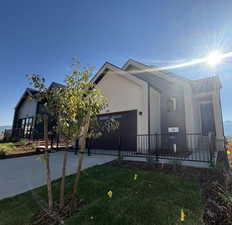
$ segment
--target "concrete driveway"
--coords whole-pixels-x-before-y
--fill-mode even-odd
[[[45,180],[44,165],[42,161],[36,160],[40,155],[31,156],[11,159],[0,160],[0,199],[16,195],[43,185],[45,184]],[[60,177],[63,157],[63,152],[50,153],[52,180],[56,179]],[[114,156],[98,155],[87,156],[86,154],[83,165],[83,169],[108,162],[113,160],[117,157]],[[77,156],[74,155],[74,153],[69,153],[67,169],[67,174],[75,173],[77,161]]]

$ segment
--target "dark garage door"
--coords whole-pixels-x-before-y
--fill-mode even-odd
[[[100,137],[96,139],[91,140],[91,144],[90,148],[95,149],[102,149],[117,150],[119,147],[119,142],[120,144],[121,150],[130,151],[136,151],[137,119],[137,110],[132,110],[134,111],[120,112],[116,113],[106,114],[99,116],[99,120],[102,121],[112,118],[118,121],[119,123],[119,127],[117,130],[110,133],[106,133],[104,134]]]

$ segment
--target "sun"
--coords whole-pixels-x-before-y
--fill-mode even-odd
[[[223,58],[223,56],[219,51],[215,50],[216,51],[211,52],[206,59],[207,62],[209,66],[213,67],[221,63]]]

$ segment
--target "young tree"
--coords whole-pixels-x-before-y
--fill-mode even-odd
[[[118,123],[112,119],[100,124],[97,119],[97,115],[107,106],[107,100],[99,88],[95,84],[90,81],[91,69],[87,68],[81,69],[78,63],[73,63],[75,68],[70,75],[66,75],[65,80],[65,85],[61,87],[57,87],[52,89],[46,89],[44,85],[44,79],[37,75],[30,75],[29,77],[32,81],[32,83],[39,91],[38,97],[46,102],[45,107],[45,111],[50,115],[55,116],[56,124],[56,128],[58,131],[60,136],[64,139],[66,146],[66,151],[64,151],[60,189],[60,202],[59,207],[61,210],[64,206],[65,180],[68,155],[68,149],[70,141],[73,143],[78,140],[80,149],[77,164],[76,176],[72,194],[72,203],[74,202],[78,187],[80,176],[86,145],[86,139],[100,136],[104,132],[109,132],[118,128]],[[46,149],[45,160],[48,188],[49,203],[52,202],[51,184],[48,153]],[[44,114],[44,130],[45,140],[47,140],[47,114]]]
[[[45,83],[45,79],[36,74],[29,74],[31,75],[27,75],[27,77],[30,81],[30,83],[38,92],[35,96],[35,97],[41,104],[42,108],[39,120],[43,120],[43,129],[45,145],[44,154],[44,159],[46,178],[48,194],[48,205],[49,209],[53,209],[53,201],[52,188],[51,177],[50,164],[48,148],[48,120],[49,116],[52,116],[56,111],[57,103],[56,101],[57,97],[55,90],[53,89],[46,88]]]
[[[97,120],[97,116],[107,105],[107,100],[99,88],[95,84],[90,81],[91,71],[89,68],[81,69],[78,66],[70,75],[66,75],[65,84],[59,99],[59,106],[60,110],[59,125],[62,133],[67,137],[74,141],[78,139],[79,143],[79,158],[78,156],[76,175],[72,195],[72,204],[74,200],[77,192],[80,177],[80,173],[82,166],[85,151],[86,147],[86,139],[92,137],[99,136],[103,130],[107,130],[109,132],[114,129],[117,129],[117,122],[113,120],[108,121],[100,126],[95,126],[98,124]],[[64,205],[64,194],[65,172],[67,157],[66,152],[63,163],[63,172],[61,185],[60,202],[61,209]]]

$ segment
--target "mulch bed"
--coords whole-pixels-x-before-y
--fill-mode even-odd
[[[7,159],[16,158],[30,156],[43,154],[44,152],[44,150],[43,149],[39,149],[36,151],[12,151],[11,153],[7,153],[3,158],[3,155],[0,159],[0,160],[3,159]],[[56,150],[49,150],[49,152],[56,152]]]
[[[66,218],[67,218],[73,215],[74,212],[77,212],[87,203],[83,200],[75,200],[74,204],[70,204],[73,203],[71,200],[67,200],[65,204],[64,208],[60,209],[58,204],[54,203],[54,207],[52,210],[46,209],[48,208],[41,209],[41,211],[34,215],[32,219],[31,225],[57,225],[64,224],[65,217]]]
[[[221,161],[225,164],[224,169],[200,168],[189,167],[176,165],[162,164],[132,161],[122,161],[117,160],[107,163],[107,165],[115,167],[158,172],[169,174],[173,174],[186,180],[196,180],[200,183],[201,191],[202,204],[204,208],[203,216],[203,220],[206,225],[232,225],[232,174],[231,170],[227,168],[227,161]],[[219,161],[224,160],[225,155],[221,154],[218,159]],[[231,195],[231,200],[227,197],[229,192]]]
[[[165,156],[176,157],[185,158],[189,157],[192,153],[190,151],[176,152],[176,153],[172,151],[169,151],[161,150],[156,153],[153,153],[153,155],[159,154],[157,155],[161,156]]]
[[[29,156],[36,155],[44,153],[40,151],[19,151],[15,152],[6,154],[3,158],[0,159],[4,159],[15,158]]]
[[[152,152],[151,155],[155,157],[157,154],[160,158],[160,155],[162,158],[162,156],[166,157],[164,156],[169,157],[175,157],[186,158],[188,157],[193,153],[189,151],[176,152],[176,153],[172,151],[163,149],[164,150],[160,150],[156,152]],[[138,155],[147,155],[147,153],[135,153]]]

